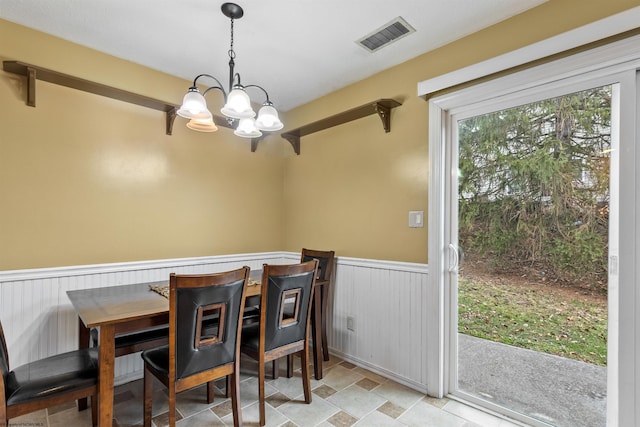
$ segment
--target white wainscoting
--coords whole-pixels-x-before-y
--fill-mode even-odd
[[[283,264],[283,253],[267,253],[231,255],[210,257],[111,264],[0,272],[0,316],[7,341],[11,365],[16,366],[51,355],[77,348],[78,336],[78,318],[66,295],[67,290],[101,287],[166,280],[172,272],[184,274],[210,273],[234,269],[247,265],[253,269],[261,269],[263,263]],[[142,376],[142,361],[138,353],[117,358],[115,368],[117,385]]]
[[[421,391],[426,391],[426,292],[428,272],[426,264],[417,264],[338,257],[334,274],[334,285],[329,294],[328,338],[331,353]],[[299,253],[275,252],[269,253],[228,255],[210,257],[12,271],[0,271],[0,316],[7,341],[11,365],[16,366],[51,355],[77,348],[77,316],[66,295],[69,290],[148,282],[167,279],[170,273],[192,274],[224,271],[247,265],[254,269],[260,269],[263,263],[279,264],[299,261]],[[142,376],[142,363],[138,354],[116,358],[116,385]],[[347,330],[347,316],[354,317],[355,331]]]
[[[427,318],[426,314],[428,277],[428,265],[410,263],[337,257],[334,275],[334,287],[329,291],[328,326],[328,339],[330,352],[362,367],[426,393],[427,385],[426,367],[427,363]],[[354,331],[347,330],[347,317],[354,317]],[[299,260],[299,254],[286,254],[286,262]]]

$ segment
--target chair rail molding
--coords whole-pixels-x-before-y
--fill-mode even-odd
[[[0,283],[16,281],[48,279],[53,278],[122,272],[174,268],[194,267],[214,264],[259,261],[266,259],[278,259],[282,258],[282,252],[268,252],[264,253],[233,254],[201,257],[140,261],[87,265],[72,266],[0,271]],[[261,268],[262,264],[256,265],[254,268]]]

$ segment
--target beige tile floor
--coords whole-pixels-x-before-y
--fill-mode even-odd
[[[373,426],[494,427],[516,427],[513,424],[449,399],[434,399],[402,385],[332,356],[331,360],[324,365],[324,378],[318,381],[312,378],[313,402],[308,405],[304,403],[299,368],[292,379],[284,376],[284,363],[281,363],[281,376],[275,380],[268,377],[265,386],[267,397],[266,426],[299,427],[315,426],[326,427]],[[223,426],[233,425],[230,400],[225,398],[222,390],[217,389],[214,404],[206,404],[205,389],[201,387],[179,394],[177,404],[178,427]],[[70,403],[13,419],[9,426],[22,427],[91,427],[90,411],[77,412],[75,404]],[[138,380],[117,387],[114,402],[114,427],[136,427],[142,425],[142,381]],[[258,399],[257,364],[244,356],[242,360],[241,393],[243,426],[258,426]],[[167,411],[168,407],[166,391],[163,386],[156,382],[154,387],[153,420],[155,427],[164,427],[168,425]],[[224,380],[216,383],[224,389]]]

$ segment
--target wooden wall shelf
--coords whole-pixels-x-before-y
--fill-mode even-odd
[[[293,147],[296,154],[300,155],[300,137],[307,135],[336,126],[377,113],[381,119],[384,130],[387,134],[391,129],[391,110],[401,105],[401,103],[393,99],[379,99],[374,101],[346,111],[283,133],[280,135],[285,139],[290,142]]]
[[[3,61],[3,69],[8,72],[27,77],[27,105],[36,107],[36,80],[40,80],[122,101],[164,112],[166,116],[166,134],[171,136],[173,125],[179,106],[131,92],[65,74],[30,64],[17,61]],[[232,128],[225,118],[214,115],[213,120],[217,126]]]
[[[19,61],[8,60],[3,62],[4,71],[23,76],[27,78],[27,105],[36,107],[36,79],[122,101],[164,112],[166,116],[166,134],[171,136],[173,126],[179,106],[131,92],[87,80]],[[363,105],[280,134],[283,138],[290,142],[296,154],[300,155],[300,137],[326,129],[377,113],[381,119],[385,132],[390,132],[390,111],[402,104],[394,99],[380,99]],[[216,125],[222,127],[233,128],[225,118],[214,115],[213,119]],[[251,140],[251,151],[254,152],[263,137],[255,138]]]

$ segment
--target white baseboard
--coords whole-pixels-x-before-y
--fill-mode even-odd
[[[331,348],[329,348],[329,353],[353,364],[376,374],[394,381],[422,393],[427,394],[427,385],[414,381],[412,379],[401,376],[389,370],[344,353]]]

